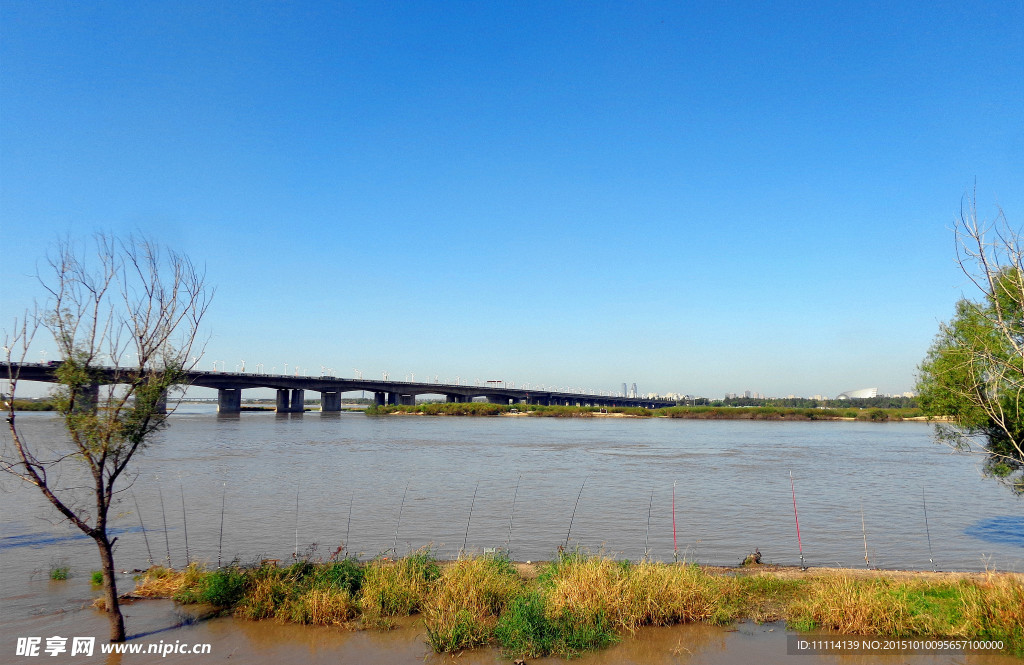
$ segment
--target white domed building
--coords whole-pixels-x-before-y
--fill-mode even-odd
[[[875,386],[874,388],[868,388],[843,392],[837,395],[836,399],[855,399],[872,398],[877,397],[878,390]]]

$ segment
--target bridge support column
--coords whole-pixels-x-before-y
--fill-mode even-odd
[[[386,393],[382,392],[374,392],[374,404],[377,406],[383,406],[386,401]]]
[[[415,399],[416,399],[415,395],[400,395],[400,404],[414,406],[415,404]]]
[[[288,413],[290,410],[290,391],[287,389],[278,389],[276,392],[276,413]]]
[[[387,393],[387,401],[388,405],[399,405],[400,401],[400,397],[398,393],[392,392]]]
[[[235,388],[223,388],[218,390],[218,413],[239,413],[241,409],[241,389]]]
[[[321,393],[321,412],[340,412],[341,408],[341,395],[340,391],[327,391]]]
[[[304,389],[294,389],[291,391],[290,408],[290,412],[296,413],[300,413],[304,412]]]
[[[154,412],[158,414],[167,414],[167,404],[168,396],[166,390],[161,393],[154,406]]]
[[[454,403],[458,402],[458,396],[454,395],[446,395],[446,402],[449,403]]]
[[[91,385],[81,387],[75,394],[75,403],[73,409],[74,413],[93,413],[98,409],[99,388],[99,384],[89,384]]]

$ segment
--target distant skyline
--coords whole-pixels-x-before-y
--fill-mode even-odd
[[[964,194],[976,186],[980,213],[991,219],[1000,205],[1013,225],[1024,225],[1024,3],[757,3],[515,3],[34,2],[0,1],[0,234],[3,250],[2,328],[41,295],[32,273],[56,237],[139,231],[191,256],[217,290],[206,325],[211,337],[200,367],[254,365],[353,374],[500,380],[617,392],[625,381],[646,392],[720,396],[749,389],[768,394],[827,395],[875,385],[882,394],[913,390],[916,367],[960,296],[976,297],[956,265],[951,227]],[[55,345],[41,336],[28,360],[53,359]]]

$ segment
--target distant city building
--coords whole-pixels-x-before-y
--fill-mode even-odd
[[[873,388],[868,388],[843,392],[837,395],[837,399],[855,399],[872,398],[877,397],[878,391],[877,387]]]

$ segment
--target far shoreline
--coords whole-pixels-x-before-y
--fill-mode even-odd
[[[739,420],[804,422],[821,421],[897,422],[908,421],[918,422],[943,421],[948,418],[927,416],[915,408],[793,408],[768,406],[756,407],[681,406],[653,409],[630,407],[553,406],[516,404],[508,405],[480,402],[463,403],[426,403],[414,405],[381,405],[369,407],[366,411],[367,416],[452,416],[475,417],[551,417],[574,418],[660,418],[698,420]]]

